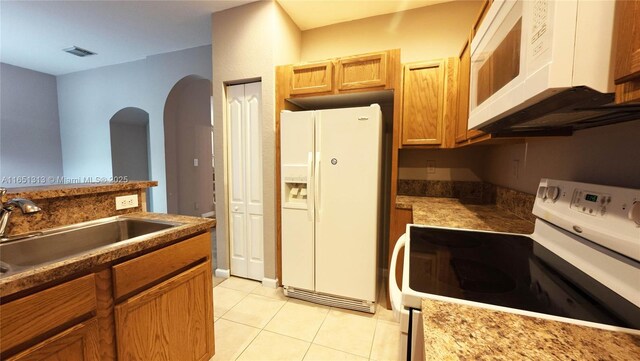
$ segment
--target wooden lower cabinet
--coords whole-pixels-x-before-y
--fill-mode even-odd
[[[92,361],[141,360],[209,360],[214,353],[213,299],[210,242],[210,234],[204,233],[115,265],[101,265],[90,273],[4,303],[0,305],[0,360]]]
[[[116,305],[115,310],[115,322],[118,360],[209,360],[214,351],[213,310],[211,272],[211,262],[207,261],[190,269]]]
[[[100,355],[98,323],[95,317],[89,320],[76,325],[12,357],[5,360],[9,361],[91,361],[100,360]]]

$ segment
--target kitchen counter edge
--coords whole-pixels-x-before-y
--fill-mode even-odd
[[[132,218],[156,220],[172,222],[179,222],[183,224],[165,230],[119,242],[61,260],[32,268],[19,273],[0,278],[0,297],[5,297],[26,290],[93,269],[145,251],[145,250],[159,248],[172,243],[177,240],[208,231],[214,226],[214,220],[205,218],[157,213],[140,212],[119,216],[123,218]]]

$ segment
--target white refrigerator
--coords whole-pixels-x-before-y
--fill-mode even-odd
[[[282,282],[286,295],[328,305],[374,313],[377,290],[377,264],[381,178],[382,117],[379,104],[366,107],[291,112],[286,110],[281,113],[282,261]]]

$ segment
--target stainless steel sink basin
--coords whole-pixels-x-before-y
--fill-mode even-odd
[[[0,276],[5,276],[11,273],[16,273],[25,268],[31,267],[66,258],[112,244],[136,237],[152,233],[180,225],[182,223],[142,219],[113,217],[108,219],[82,223],[74,225],[57,228],[29,238],[0,243]]]

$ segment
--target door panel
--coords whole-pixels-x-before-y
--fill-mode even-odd
[[[254,84],[248,84],[245,91],[247,123],[248,127],[247,132],[247,152],[248,156],[247,167],[247,182],[249,193],[248,204],[250,207],[250,212],[256,214],[262,214],[263,199],[262,180],[262,146],[260,112],[259,89],[251,89],[249,86]]]
[[[246,278],[248,273],[247,266],[247,254],[246,250],[247,244],[245,233],[246,225],[246,217],[244,213],[238,213],[232,212],[230,215],[232,240],[231,245],[231,274]]]
[[[317,174],[319,187],[316,191],[317,202],[316,235],[316,291],[360,299],[375,301],[377,245],[380,175],[381,118],[379,107],[356,108],[320,111],[317,122],[316,141],[320,162]]]
[[[247,277],[247,269],[246,238],[245,234],[246,222],[245,169],[246,165],[245,158],[245,133],[246,125],[244,103],[244,85],[236,85],[227,87],[227,111],[229,122],[229,159],[230,177],[229,184],[229,211],[230,226],[231,274],[243,277]]]
[[[247,278],[262,280],[264,271],[263,248],[264,241],[263,234],[263,216],[251,214],[249,216],[248,233],[249,231],[248,238],[250,241],[248,245],[250,258],[249,257],[248,272]]]
[[[230,131],[230,163],[231,175],[230,192],[231,196],[230,199],[231,203],[238,203],[243,204],[245,199],[244,190],[244,169],[245,165],[244,148],[244,131],[245,127],[244,122],[242,101],[243,99],[243,92],[240,93],[236,87],[229,87],[228,90],[229,95],[228,108]]]
[[[245,107],[246,141],[245,147],[248,157],[245,169],[245,184],[249,193],[246,202],[247,231],[247,247],[248,253],[247,277],[253,279],[261,281],[264,273],[263,230],[263,192],[262,185],[263,181],[262,168],[262,143],[261,130],[262,126],[261,117],[261,83],[244,84]]]
[[[229,155],[230,173],[229,186],[230,198],[229,203],[230,223],[231,274],[258,280],[262,280],[264,264],[263,257],[263,188],[261,118],[261,83],[252,83],[231,86],[227,87],[227,95],[229,127]]]

